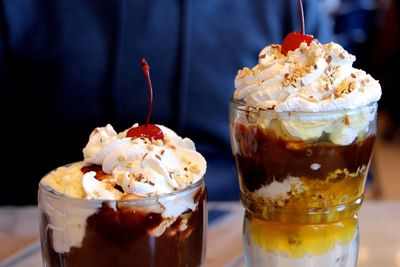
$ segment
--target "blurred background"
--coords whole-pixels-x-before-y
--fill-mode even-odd
[[[1,181],[0,205],[15,205],[36,204],[37,183],[47,172],[59,166],[82,159],[82,151],[93,128],[110,123],[120,132],[136,122],[143,123],[146,115],[148,94],[144,77],[140,68],[140,59],[145,56],[150,65],[154,90],[154,102],[152,122],[166,125],[182,136],[189,136],[208,161],[207,183],[210,200],[237,200],[239,196],[236,173],[230,148],[228,122],[228,103],[234,89],[233,82],[238,68],[256,65],[258,52],[268,44],[281,42],[288,32],[300,29],[297,0],[278,1],[274,0],[252,1],[245,0],[229,1],[216,0],[146,1],[108,0],[102,1],[0,0],[0,99],[1,139],[0,162]],[[323,43],[334,40],[358,57],[355,66],[365,70],[382,83],[383,95],[379,108],[379,134],[366,192],[368,198],[400,199],[400,178],[400,110],[397,106],[398,95],[395,80],[399,60],[400,12],[397,0],[304,0],[306,32],[315,36]]]
[[[379,103],[378,128],[378,136],[375,148],[375,152],[370,169],[370,176],[367,183],[366,192],[366,197],[376,199],[400,200],[400,192],[396,189],[400,187],[400,107],[398,103],[400,94],[398,86],[395,81],[400,57],[400,6],[397,0],[325,0],[325,6],[334,22],[334,34],[337,41],[358,58],[354,66],[365,70],[381,83],[382,89],[382,98]]]

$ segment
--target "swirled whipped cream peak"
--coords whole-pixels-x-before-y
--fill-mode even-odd
[[[260,52],[258,64],[251,69],[246,67],[240,70],[235,79],[235,87],[234,98],[242,101],[249,106],[264,109],[271,109],[279,112],[288,111],[314,112],[333,111],[348,109],[354,109],[378,101],[381,95],[381,85],[367,73],[352,66],[356,58],[338,44],[332,43],[322,44],[315,40],[308,46],[304,41],[297,50],[287,52],[287,56],[281,53],[281,45],[277,44],[267,46]]]
[[[267,46],[260,52],[258,64],[251,69],[245,67],[239,71],[235,79],[235,85],[234,100],[248,109],[251,115],[239,120],[252,124],[257,123],[265,128],[274,126],[276,132],[284,138],[305,141],[312,141],[323,137],[338,145],[347,145],[363,137],[373,126],[377,107],[375,103],[381,98],[381,87],[378,81],[365,72],[352,66],[356,58],[338,44],[331,42],[326,44],[322,44],[315,40],[308,45],[304,41],[295,51],[289,51],[286,56],[281,51],[281,45],[277,44]],[[274,115],[261,112],[265,110],[277,111]],[[273,123],[274,117],[279,116],[278,123]],[[324,112],[323,116],[318,112]]]
[[[42,182],[47,182],[59,192],[75,197],[89,199],[95,199],[118,200],[130,198],[139,198],[166,194],[181,190],[203,178],[206,170],[206,162],[203,156],[195,150],[195,144],[188,138],[182,138],[170,129],[158,124],[164,135],[164,139],[151,141],[147,138],[131,138],[126,136],[127,130],[117,133],[110,124],[104,127],[97,128],[91,133],[88,143],[83,150],[84,160],[69,167],[61,167],[62,176],[56,170],[44,178]],[[65,177],[75,177],[70,179]],[[137,127],[136,123],[133,127]]]

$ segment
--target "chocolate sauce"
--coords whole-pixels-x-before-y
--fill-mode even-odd
[[[252,192],[264,185],[268,185],[274,181],[283,181],[287,176],[306,177],[313,179],[325,179],[330,172],[347,169],[351,173],[355,172],[362,166],[368,165],[373,147],[375,136],[370,136],[361,141],[346,145],[338,145],[328,142],[310,142],[286,140],[276,135],[274,131],[269,129],[262,129],[256,126],[248,126],[237,124],[234,131],[234,137],[237,144],[238,150],[235,156],[237,164],[239,175],[242,185]],[[318,169],[312,169],[310,166],[315,163],[320,165]]]
[[[104,203],[98,212],[88,217],[84,236],[81,247],[72,247],[68,253],[57,253],[54,249],[52,243],[52,230],[47,228],[48,222],[47,215],[42,214],[42,230],[45,241],[42,245],[43,256],[48,266],[57,267],[65,267],[69,266],[78,267],[82,266],[87,267],[129,267],[133,266],[146,267],[192,267],[201,266],[203,262],[205,228],[206,220],[205,212],[206,194],[204,189],[194,199],[198,201],[197,209],[183,214],[158,237],[153,236],[149,232],[160,224],[163,219],[159,213],[145,213],[135,210],[118,208],[114,210]],[[179,229],[180,222],[188,218],[187,229]]]
[[[85,174],[86,173],[92,171],[96,172],[95,178],[100,181],[107,177],[108,176],[110,176],[102,170],[102,165],[92,165],[88,166],[85,166],[81,168],[81,172]]]

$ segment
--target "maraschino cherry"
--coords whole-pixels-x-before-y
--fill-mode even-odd
[[[153,97],[153,93],[149,70],[150,70],[149,66],[144,57],[141,61],[141,66],[147,80],[148,88],[150,93],[149,100],[149,110],[146,119],[146,123],[143,125],[129,129],[127,133],[127,137],[131,137],[133,139],[139,138],[144,137],[142,138],[147,138],[152,141],[155,140],[162,140],[164,139],[164,135],[162,131],[157,125],[153,124],[149,124],[152,112]]]
[[[298,48],[302,42],[306,42],[309,46],[314,39],[315,38],[311,35],[306,35],[305,32],[305,28],[304,15],[302,1],[298,0],[300,12],[301,26],[301,33],[299,32],[292,32],[287,35],[283,41],[282,44],[281,52],[285,55],[287,55],[288,51],[292,51]]]

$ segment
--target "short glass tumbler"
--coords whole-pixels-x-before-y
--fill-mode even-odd
[[[243,247],[246,266],[283,266],[287,267],[320,266],[329,267],[334,266],[355,267],[357,263],[359,240],[358,219],[356,215],[361,206],[363,193],[373,149],[376,132],[377,103],[373,103],[356,109],[326,112],[278,112],[253,108],[233,99],[230,104],[230,125],[232,150],[235,157],[241,193],[241,201],[245,208],[243,235]]]
[[[150,267],[171,267],[204,266],[207,217],[205,184],[202,180],[180,191],[166,195],[120,201],[79,199],[61,195],[43,184],[39,184],[39,192],[40,230],[43,266],[50,267],[77,267],[81,266],[90,267],[112,266],[117,267],[133,266]],[[162,215],[166,208],[169,214],[176,213],[177,217],[170,218]],[[189,209],[182,211],[181,207],[189,203],[193,203],[193,210]]]

